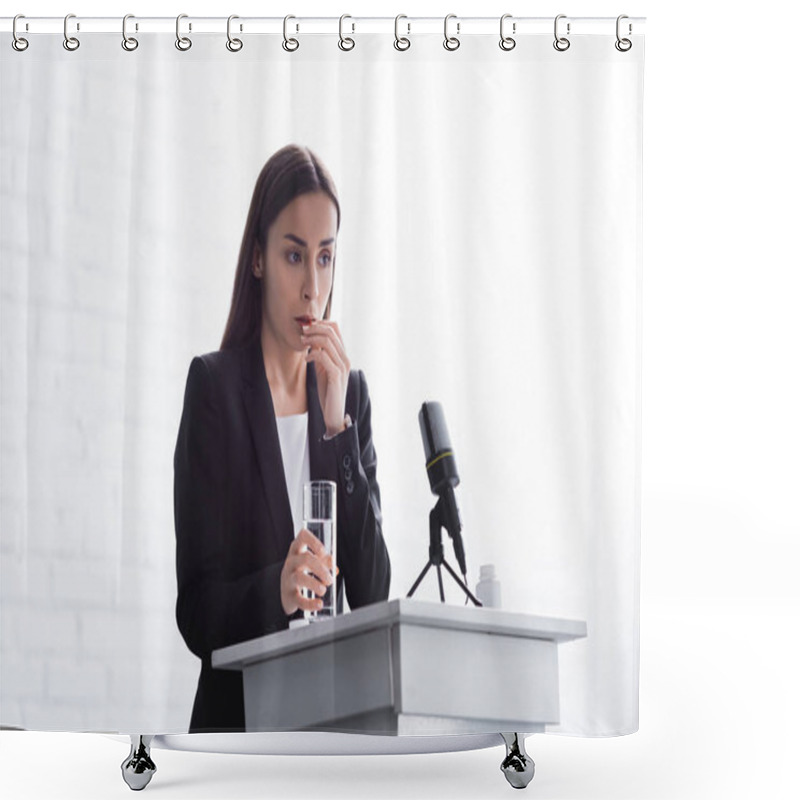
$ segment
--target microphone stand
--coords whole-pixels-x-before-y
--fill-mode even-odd
[[[441,532],[444,525],[443,504],[443,498],[441,495],[429,516],[430,535],[429,560],[406,597],[411,598],[431,566],[435,566],[437,570],[440,599],[443,604],[445,600],[441,568],[443,565],[472,602],[479,607],[483,605],[470,591],[466,585],[445,560]]]

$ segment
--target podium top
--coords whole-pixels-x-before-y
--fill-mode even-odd
[[[212,654],[212,667],[219,669],[241,670],[250,663],[276,657],[370,630],[402,624],[562,642],[587,636],[586,622],[539,616],[488,608],[460,606],[404,598],[400,598],[372,604],[334,618],[311,623],[302,627],[284,630],[216,650]]]

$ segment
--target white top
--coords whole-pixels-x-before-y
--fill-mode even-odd
[[[277,426],[288,496],[290,501],[295,537],[303,525],[303,490],[305,483],[310,482],[310,468],[308,438],[308,413],[280,417],[276,417]]]

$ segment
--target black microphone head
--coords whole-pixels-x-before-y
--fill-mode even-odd
[[[459,478],[452,448],[441,404],[437,402],[424,402],[419,413],[419,420],[426,460],[426,467],[432,492],[440,495],[446,486],[456,487],[459,483]]]

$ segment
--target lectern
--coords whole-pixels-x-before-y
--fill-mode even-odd
[[[402,598],[371,605],[335,618],[265,636],[214,651],[212,661],[213,668],[243,671],[246,731],[323,731],[391,736],[424,736],[485,733],[503,734],[511,758],[524,757],[522,734],[544,732],[545,725],[559,722],[558,644],[586,636],[586,622],[529,615],[495,609],[449,605]]]

